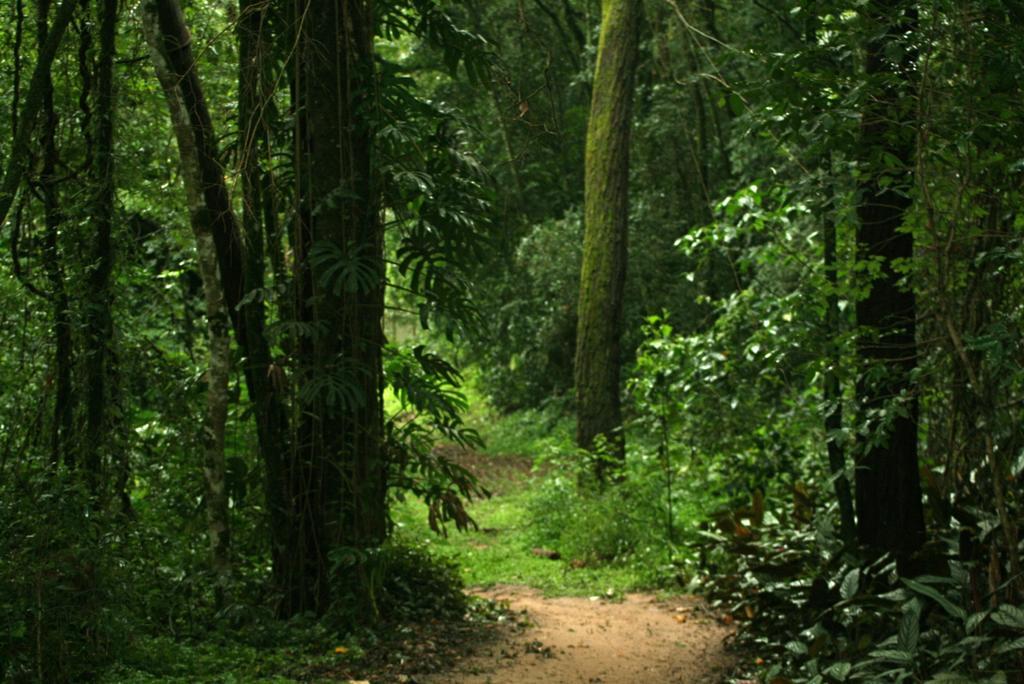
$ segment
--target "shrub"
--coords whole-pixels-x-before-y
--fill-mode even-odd
[[[0,679],[64,682],[92,679],[111,660],[124,635],[119,606],[124,606],[124,574],[116,557],[115,538],[101,531],[111,529],[103,514],[92,511],[83,488],[50,471],[17,473],[0,488],[0,578]]]

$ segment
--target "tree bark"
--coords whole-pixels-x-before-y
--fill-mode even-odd
[[[857,248],[859,262],[878,262],[881,272],[871,284],[869,295],[857,303],[857,318],[861,331],[856,346],[862,366],[856,392],[871,428],[868,439],[860,445],[856,474],[856,502],[859,541],[872,548],[892,552],[902,559],[922,545],[925,536],[917,451],[917,425],[918,403],[911,377],[917,357],[915,329],[916,303],[912,287],[902,284],[897,262],[913,258],[913,236],[902,225],[911,201],[907,194],[913,154],[913,137],[907,103],[900,99],[902,87],[914,67],[912,53],[905,47],[903,60],[894,64],[886,58],[886,49],[893,40],[910,32],[916,24],[916,9],[899,0],[874,0],[867,8],[868,19],[879,26],[866,45],[866,75],[875,88],[862,113],[860,150],[867,157],[861,160],[866,171],[859,185]],[[897,160],[899,168],[884,168],[885,160]]]
[[[144,27],[158,78],[164,90],[178,147],[191,224],[196,244],[197,263],[203,288],[208,335],[207,395],[201,431],[206,514],[211,553],[211,565],[216,578],[214,591],[217,604],[221,607],[230,575],[230,534],[229,511],[225,485],[225,431],[229,402],[230,347],[229,330],[229,316],[218,270],[217,250],[213,237],[213,218],[204,193],[198,138],[190,120],[178,82],[178,76],[173,72],[166,54],[162,34],[149,5],[146,10]]]
[[[592,451],[599,436],[607,441],[611,463],[624,461],[624,440],[621,430],[620,386],[623,297],[627,261],[629,151],[634,74],[637,58],[639,4],[633,0],[603,0],[602,19],[585,152],[585,226],[579,300],[575,373],[577,416],[576,442],[581,448]],[[600,457],[596,462],[596,476],[600,482],[607,478],[609,461]]]
[[[114,264],[112,241],[115,201],[114,156],[114,62],[116,54],[116,30],[118,14],[117,0],[98,0],[100,23],[95,122],[95,152],[92,169],[95,192],[92,215],[95,230],[88,284],[85,335],[87,342],[85,403],[86,407],[85,440],[83,446],[83,464],[87,472],[99,472],[113,429],[109,418],[112,399],[108,385],[109,363],[112,357],[111,346],[113,342],[111,276]]]
[[[234,332],[245,359],[243,369],[250,399],[253,404],[261,459],[264,465],[265,493],[268,511],[274,584],[283,592],[286,585],[290,549],[294,535],[284,465],[288,452],[288,416],[283,401],[283,372],[272,361],[265,333],[264,309],[261,297],[242,298],[249,290],[245,275],[245,256],[217,153],[212,125],[202,92],[188,32],[177,0],[147,0],[143,6],[146,27],[155,57],[165,64],[170,78],[163,86],[175,92],[185,110],[196,150],[195,162],[207,218],[216,250],[221,285]]]
[[[55,467],[63,461],[69,468],[77,465],[72,442],[74,411],[73,385],[72,381],[73,345],[70,300],[65,283],[59,239],[63,215],[60,205],[57,174],[58,154],[56,139],[58,120],[53,101],[53,80],[48,70],[42,77],[41,98],[42,129],[41,133],[42,163],[38,179],[39,193],[42,198],[45,228],[43,238],[43,263],[49,285],[49,294],[52,307],[54,346],[53,366],[55,390],[51,431],[51,463]],[[48,33],[49,0],[39,0],[37,7],[37,37],[40,54],[46,49]],[[87,478],[95,493],[98,471],[87,472]]]
[[[840,514],[840,535],[846,545],[851,545],[856,537],[854,509],[850,483],[846,475],[846,457],[838,434],[843,424],[842,398],[843,394],[840,379],[841,355],[838,340],[840,333],[840,317],[838,289],[836,222],[830,213],[824,220],[824,266],[829,289],[826,299],[826,318],[827,352],[824,378],[823,397],[827,407],[824,422],[826,433],[828,460]]]
[[[324,611],[330,605],[332,584],[339,589],[338,600],[346,600],[345,608],[364,623],[375,618],[376,579],[372,558],[362,553],[380,545],[386,537],[386,465],[383,443],[382,374],[384,266],[383,233],[376,185],[373,179],[371,135],[367,114],[375,91],[372,2],[362,0],[304,0],[298,8],[316,21],[303,22],[295,87],[298,109],[296,175],[300,200],[306,209],[298,226],[296,280],[300,288],[296,317],[316,326],[318,333],[301,345],[298,356],[304,403],[290,480],[297,511],[300,515],[290,609]],[[370,275],[353,288],[328,281],[326,274],[336,259],[356,262]],[[331,576],[329,554],[344,550],[350,559],[338,576]],[[352,393],[342,397],[325,387],[324,380],[335,387],[344,386]],[[328,261],[312,255],[332,255]]]

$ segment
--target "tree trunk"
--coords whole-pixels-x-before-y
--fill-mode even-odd
[[[67,292],[59,242],[60,227],[63,221],[56,175],[58,156],[56,141],[58,118],[54,108],[52,76],[48,71],[42,76],[41,109],[43,124],[41,133],[42,161],[38,182],[43,205],[45,228],[43,239],[45,271],[49,282],[49,292],[53,316],[54,354],[53,361],[55,392],[51,431],[51,461],[54,468],[63,461],[70,468],[76,464],[72,442],[74,410],[72,377],[73,347],[70,299]],[[39,0],[37,7],[37,37],[40,54],[45,50],[48,34],[49,0]],[[98,473],[91,472],[86,474],[94,492]]]
[[[95,154],[92,171],[95,188],[92,217],[95,229],[90,271],[88,275],[88,302],[86,310],[86,387],[85,391],[86,419],[83,463],[87,472],[98,472],[109,444],[113,426],[109,420],[112,398],[107,384],[113,339],[112,316],[112,299],[110,280],[113,269],[112,229],[114,220],[115,192],[114,167],[114,81],[113,76],[118,5],[117,0],[98,0],[100,23],[97,89],[95,113]],[[127,506],[123,497],[122,508]]]
[[[260,454],[264,467],[266,504],[268,509],[274,584],[280,589],[285,586],[293,528],[291,503],[289,499],[284,464],[289,451],[289,421],[283,400],[284,382],[283,370],[272,362],[269,344],[266,338],[264,305],[261,297],[244,298],[252,289],[247,279],[245,254],[216,149],[216,139],[198,76],[198,71],[191,49],[191,39],[177,0],[147,0],[144,6],[151,32],[173,78],[166,86],[178,89],[192,130],[203,197],[217,253],[218,267],[225,300],[237,341],[245,360],[243,368],[250,400],[253,404]]]
[[[901,284],[896,262],[913,258],[913,236],[901,227],[911,202],[907,194],[913,154],[913,135],[906,101],[901,101],[901,83],[914,67],[909,48],[898,65],[885,58],[890,41],[911,31],[916,23],[916,11],[898,0],[876,0],[868,6],[868,17],[886,30],[874,31],[866,46],[866,76],[876,86],[862,113],[860,150],[867,156],[862,161],[866,171],[859,185],[857,247],[859,262],[877,261],[881,269],[867,296],[857,304],[858,325],[862,328],[856,347],[862,366],[857,388],[858,397],[872,428],[866,442],[860,445],[856,474],[856,502],[859,541],[874,549],[893,552],[901,559],[924,543],[924,526],[917,452],[917,399],[911,379],[917,356],[915,332],[916,304],[912,288]],[[887,160],[898,160],[899,168],[883,168]]]
[[[634,73],[637,59],[638,28],[640,7],[636,0],[604,0],[601,27],[586,144],[585,163],[585,226],[579,300],[575,374],[577,409],[577,445],[592,451],[599,436],[607,441],[611,463],[624,461],[624,440],[621,430],[620,384],[621,356],[620,344],[627,255],[629,152]],[[601,457],[595,466],[598,481],[606,480],[609,461]]]
[[[156,19],[149,4],[146,11],[144,27],[158,78],[164,89],[178,146],[191,226],[195,237],[198,268],[202,282],[208,331],[208,358],[206,403],[201,432],[207,525],[211,551],[211,565],[216,576],[215,597],[218,606],[223,605],[226,586],[230,576],[230,531],[228,503],[225,487],[225,460],[224,453],[225,431],[229,402],[230,347],[229,330],[229,316],[218,271],[217,249],[213,237],[213,217],[205,196],[197,138],[178,84],[178,77],[172,70]]]
[[[371,131],[366,124],[374,87],[372,3],[361,0],[305,0],[299,8],[318,21],[304,22],[295,87],[297,103],[304,116],[298,117],[296,175],[304,219],[299,224],[296,282],[300,285],[298,319],[314,324],[319,331],[299,348],[301,395],[304,402],[291,478],[297,511],[301,511],[300,531],[296,540],[292,609],[323,612],[331,602],[330,585],[335,584],[348,604],[342,608],[364,623],[376,618],[374,562],[363,553],[380,545],[386,536],[386,466],[383,445],[382,373],[384,265],[382,224],[371,162]],[[358,269],[367,275],[354,287],[330,281],[327,275],[339,260],[359,264]],[[329,556],[333,550],[349,550],[339,576],[331,576]]]
[[[854,509],[849,480],[846,475],[846,456],[838,437],[843,424],[842,398],[843,394],[840,379],[841,354],[838,342],[840,331],[840,316],[838,290],[836,222],[830,212],[824,220],[824,266],[829,289],[826,299],[826,317],[827,353],[824,377],[823,398],[827,407],[824,422],[826,433],[828,460],[840,514],[840,534],[845,544],[851,545],[856,537]]]

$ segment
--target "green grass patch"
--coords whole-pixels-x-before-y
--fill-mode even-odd
[[[532,495],[529,488],[522,488],[505,495],[474,503],[469,510],[479,526],[479,530],[461,533],[451,528],[446,539],[429,531],[425,507],[417,501],[409,501],[396,505],[392,513],[397,524],[396,537],[402,543],[422,545],[441,557],[449,559],[458,564],[467,586],[487,587],[499,584],[521,584],[537,588],[550,595],[588,595],[606,592],[610,589],[617,593],[645,588],[649,584],[637,569],[626,564],[605,564],[575,568],[571,562],[576,559],[564,557],[554,560],[535,555],[532,550],[541,544],[532,528],[531,511]]]

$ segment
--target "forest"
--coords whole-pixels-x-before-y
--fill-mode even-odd
[[[2,0],[0,27],[0,682],[457,682],[1024,683],[1024,214],[1024,3],[1020,0]],[[576,605],[580,634],[599,620],[628,620],[605,665],[574,658],[542,611]],[[656,658],[642,651],[660,620],[666,635]]]

